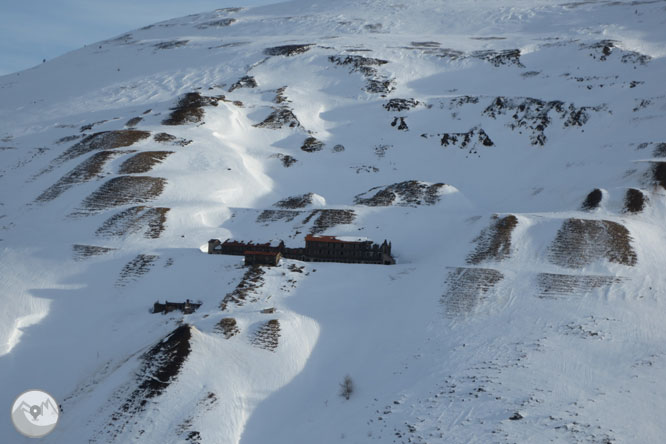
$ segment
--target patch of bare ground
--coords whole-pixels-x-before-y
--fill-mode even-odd
[[[540,297],[555,297],[573,294],[587,293],[597,288],[608,287],[613,284],[622,282],[622,278],[611,276],[577,275],[556,274],[546,273],[539,273],[537,276],[537,282]]]
[[[589,45],[582,45],[583,48],[591,50],[589,54],[594,60],[606,61],[614,53],[619,53],[621,63],[646,65],[651,60],[650,56],[635,51],[625,50],[616,46],[617,41],[614,40],[604,39]]]
[[[74,215],[83,215],[98,212],[121,205],[145,203],[159,196],[162,192],[167,182],[166,179],[162,178],[143,176],[120,176],[109,180],[101,186],[84,200],[79,211],[74,213]]]
[[[300,122],[290,109],[286,107],[279,107],[281,108],[276,108],[261,122],[252,126],[257,128],[280,129],[284,127],[295,128],[301,127]]]
[[[268,48],[264,49],[264,54],[271,56],[291,56],[304,53],[308,51],[313,45],[311,44],[292,44],[290,45],[285,45]]]
[[[119,170],[119,174],[137,174],[149,172],[156,165],[162,163],[169,155],[173,154],[173,151],[143,151],[145,152],[140,152],[129,158],[122,163]]]
[[[114,215],[109,218],[96,230],[95,234],[99,236],[108,237],[120,237],[143,231],[144,238],[158,239],[164,230],[168,212],[171,208],[157,207],[134,206]]]
[[[302,221],[305,226],[314,216],[318,216],[310,230],[311,234],[318,234],[323,232],[334,226],[339,225],[351,224],[355,219],[356,215],[353,210],[339,209],[318,209],[313,211]]]
[[[325,144],[314,137],[307,137],[303,143],[300,149],[303,151],[311,153],[322,150]]]
[[[343,56],[329,56],[329,61],[337,65],[350,67],[350,73],[355,72],[360,72],[366,80],[366,85],[365,90],[372,93],[387,94],[395,89],[395,80],[381,76],[376,68],[377,67],[388,63],[388,61],[380,59],[366,57],[358,55],[349,55]]]
[[[645,206],[647,198],[643,192],[637,189],[630,188],[625,192],[624,207],[624,212],[629,213],[638,213],[642,212]]]
[[[492,64],[496,67],[499,67],[503,65],[515,65],[519,67],[524,67],[520,60],[521,52],[519,49],[508,49],[504,50],[485,50],[475,51],[471,53],[471,57],[486,61]]]
[[[472,241],[477,245],[473,252],[468,255],[466,260],[468,264],[478,264],[485,261],[491,260],[500,261],[510,257],[511,251],[511,240],[513,231],[518,224],[517,216],[509,215],[501,218],[495,214],[492,218],[494,222],[488,227],[483,229],[477,238]]]
[[[549,249],[548,258],[552,263],[569,268],[579,268],[601,259],[605,259],[611,262],[634,267],[637,261],[637,256],[631,244],[632,238],[627,228],[616,222],[605,220],[588,220],[571,218],[564,221]]]
[[[84,135],[69,135],[71,136],[66,136],[59,139],[54,143],[58,144],[67,143],[72,141],[80,139]]]
[[[406,125],[405,117],[401,117],[397,116],[398,117],[394,117],[390,125],[398,130],[404,131],[408,131],[409,129],[407,123]]]
[[[281,221],[290,222],[303,213],[303,211],[281,210],[264,210],[257,216],[256,222],[266,224],[273,222]]]
[[[129,283],[137,280],[142,276],[150,271],[159,256],[155,255],[139,254],[132,260],[125,265],[121,271],[118,279],[116,282],[116,287],[124,287]]]
[[[143,118],[138,116],[130,119],[125,123],[125,126],[129,128],[133,128],[137,126],[143,119]]]
[[[162,132],[162,133],[155,134],[153,138],[156,142],[165,143],[176,145],[183,147],[189,145],[193,141],[186,139],[177,137],[173,135],[166,133]]]
[[[204,412],[209,411],[213,409],[218,400],[217,396],[212,392],[208,392],[203,398],[198,401],[196,406],[192,415],[187,418],[177,426],[176,431],[177,435],[184,438],[185,441],[191,444],[201,444],[201,440],[202,438],[200,432],[192,430],[192,426],[195,419]]]
[[[279,208],[292,209],[303,208],[313,203],[313,199],[314,193],[307,193],[302,195],[292,196],[281,200],[275,203],[274,206]]]
[[[158,50],[174,49],[179,47],[186,46],[189,42],[189,40],[170,40],[172,41],[168,41],[160,42],[154,45],[153,46]]]
[[[277,104],[281,104],[290,102],[290,100],[286,97],[285,92],[287,88],[287,86],[283,86],[283,87],[277,89],[275,97],[273,101]]]
[[[653,150],[653,156],[656,157],[666,157],[666,143],[658,143]]]
[[[461,133],[439,133],[435,135],[440,138],[440,145],[444,147],[455,146],[462,150],[468,149],[468,155],[478,154],[478,147],[481,146],[488,148],[494,146],[494,143],[488,135],[482,128],[474,127],[467,132]],[[434,135],[425,133],[420,136],[428,139]]]
[[[36,177],[51,171],[57,166],[65,162],[93,151],[102,150],[108,150],[130,146],[150,136],[150,132],[130,129],[125,130],[109,131],[96,133],[86,137],[82,140],[69,148],[54,160],[49,167],[37,174]]]
[[[239,80],[232,84],[228,91],[231,92],[237,89],[242,88],[256,88],[258,85],[254,77],[252,76],[242,76]]]
[[[445,282],[447,285],[447,290],[442,298],[442,302],[445,306],[447,315],[451,316],[470,313],[483,302],[486,293],[492,289],[495,285],[503,279],[503,274],[496,270],[483,268],[470,268],[458,267],[450,270]]]
[[[37,202],[46,202],[56,198],[75,184],[87,182],[93,179],[103,177],[102,173],[104,165],[110,160],[120,155],[128,153],[133,151],[102,151],[92,155],[58,180],[56,183],[47,189],[34,200]]]
[[[663,188],[666,189],[666,162],[653,162],[652,169],[652,176],[654,181]]]
[[[252,345],[273,352],[277,349],[280,335],[280,324],[278,319],[272,319],[260,325],[261,326],[255,333],[251,341]]]
[[[224,18],[199,24],[196,28],[200,29],[217,28],[226,27],[236,22],[236,19],[232,18]]]
[[[89,124],[84,125],[80,127],[80,132],[83,132],[91,130],[93,127],[107,122],[109,120],[101,120],[99,121],[93,122]]]
[[[371,165],[358,165],[356,166],[352,166],[348,167],[354,170],[355,170],[356,174],[365,173],[375,173],[379,172],[379,168],[376,167]]]
[[[126,428],[131,427],[138,423],[137,415],[145,410],[150,402],[161,395],[177,378],[191,351],[191,327],[185,324],[178,327],[168,335],[159,341],[145,353],[141,357],[141,366],[136,375],[135,387],[113,414],[100,433],[105,435],[109,441],[115,440]],[[121,394],[114,394],[114,398],[120,398]]]
[[[191,123],[198,123],[203,119],[204,113],[203,107],[210,106],[218,106],[218,98],[214,97],[206,97],[197,92],[189,92],[180,98],[175,107],[171,108],[171,112],[168,118],[162,121],[162,125],[176,126]]]
[[[273,157],[279,159],[284,167],[287,168],[293,165],[293,164],[297,162],[297,159],[289,155],[278,153],[276,154],[270,157]]]
[[[306,225],[315,220],[309,232],[315,234],[321,233],[337,225],[351,224],[357,216],[353,210],[341,209],[316,209],[309,212],[309,213],[301,223],[301,225]],[[284,222],[292,222],[298,217],[308,212],[308,211],[298,210],[283,209],[279,210],[265,210],[261,212],[257,218],[256,222],[267,225],[273,222],[283,221]]]
[[[598,207],[602,199],[603,195],[601,189],[595,189],[589,193],[584,201],[582,205],[582,210],[592,210]]]
[[[249,296],[256,295],[256,291],[263,286],[264,282],[262,277],[265,273],[261,267],[255,265],[247,269],[241,281],[233,291],[225,295],[221,303],[220,308],[224,312],[231,303],[237,306],[243,306],[248,299]],[[249,302],[256,302],[256,297],[250,297]]]
[[[416,107],[420,102],[412,98],[402,99],[404,98],[394,98],[389,100],[386,104],[382,105],[387,111],[398,112],[406,111]]]
[[[389,206],[395,204],[401,206],[415,207],[419,205],[435,205],[440,199],[440,189],[446,185],[442,183],[431,184],[414,180],[410,180],[382,187],[374,187],[366,192],[355,196],[354,200],[355,204],[370,206]],[[374,192],[375,194],[369,197],[364,197],[369,195]]]
[[[229,339],[234,336],[241,332],[240,331],[235,318],[228,317],[226,318],[222,318],[218,323],[215,328],[215,330],[223,334],[225,339]]]
[[[264,210],[257,217],[257,223],[267,224],[271,222],[275,222],[279,221],[290,222],[294,220],[298,215],[303,213],[303,211],[279,210]]]
[[[73,245],[73,249],[74,261],[82,261],[91,257],[103,255],[115,250],[115,248],[102,247],[98,246],[76,244]]]
[[[606,108],[602,105],[593,107],[586,106],[577,107],[572,103],[568,105],[561,101],[547,101],[531,98],[512,98],[500,96],[494,99],[492,103],[485,108],[483,114],[492,118],[502,115],[511,115],[512,121],[508,126],[513,130],[522,130],[529,131],[531,144],[542,146],[547,142],[545,131],[552,122],[552,118],[555,114],[564,122],[563,127],[576,126],[582,126],[589,120],[591,111],[600,111]]]

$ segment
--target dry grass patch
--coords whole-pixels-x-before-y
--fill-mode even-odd
[[[267,223],[281,221],[289,222],[293,221],[296,217],[303,213],[303,211],[279,210],[263,210],[258,216],[256,220],[257,223]]]
[[[569,268],[578,268],[588,265],[597,260],[605,259],[611,262],[634,267],[637,261],[637,256],[631,244],[632,238],[627,228],[616,222],[605,220],[587,220],[571,218],[564,221],[549,249],[548,258],[552,263]]]
[[[162,124],[171,126],[182,125],[190,123],[198,123],[203,119],[204,113],[203,107],[208,106],[217,106],[219,98],[202,96],[199,92],[189,92],[180,98],[175,107],[171,108],[171,112],[168,118],[162,121]]]
[[[313,217],[317,216],[310,230],[311,234],[318,234],[323,232],[334,226],[339,225],[351,224],[355,219],[356,215],[353,210],[337,209],[318,209],[312,211],[302,222],[304,225],[310,222]]]
[[[87,259],[91,257],[103,255],[115,250],[114,248],[110,248],[97,246],[76,244],[73,246],[74,260],[81,261]]]
[[[281,330],[279,320],[273,319],[264,323],[255,333],[251,341],[254,346],[274,352],[277,349]]]
[[[155,255],[139,254],[132,260],[125,265],[121,271],[118,279],[116,283],[116,287],[122,287],[133,281],[137,280],[142,276],[150,271],[159,256]]]
[[[621,278],[610,276],[576,275],[555,274],[545,273],[539,273],[537,276],[537,283],[540,293],[540,297],[553,297],[574,294],[586,293],[598,288],[611,286],[612,284],[622,282]]]
[[[159,196],[162,192],[167,182],[165,178],[160,178],[144,176],[120,176],[110,180],[105,183],[82,202],[80,211],[73,214],[77,215],[97,212],[118,206],[129,204],[138,204],[145,203]]]
[[[215,328],[215,330],[223,334],[225,339],[229,339],[234,336],[241,332],[237,324],[236,319],[228,317],[229,318],[224,318],[219,321]]]
[[[101,178],[104,165],[110,160],[120,155],[134,151],[102,151],[94,154],[65,175],[36,198],[36,202],[46,202],[56,198],[75,184],[83,183],[96,178]]]
[[[503,274],[496,270],[483,268],[468,268],[461,267],[451,269],[447,277],[445,282],[448,288],[442,299],[448,315],[453,315],[466,314],[470,313],[483,302],[486,293],[495,287],[495,285],[503,279]]]
[[[255,265],[247,269],[241,281],[234,290],[226,295],[221,303],[220,308],[223,312],[231,302],[237,306],[243,306],[249,295],[256,294],[257,290],[262,287],[264,283],[263,276],[265,273],[261,267]],[[249,302],[256,302],[256,298],[252,297]]]
[[[354,202],[359,205],[374,206],[389,206],[395,203],[400,206],[404,206],[415,207],[419,205],[435,205],[440,199],[440,189],[446,185],[442,183],[431,184],[414,180],[410,180],[382,187],[375,187],[364,193],[355,196]],[[369,197],[365,197],[373,192],[376,193]]]
[[[510,215],[500,218],[495,214],[493,217],[494,222],[488,227],[482,230],[478,237],[473,240],[476,244],[475,250],[467,256],[467,263],[472,264],[477,264],[489,260],[501,261],[509,257],[511,253],[511,241],[512,233],[518,223],[518,219],[514,215]]]
[[[171,208],[155,207],[135,206],[114,215],[109,218],[97,229],[95,234],[99,236],[114,237],[120,237],[143,231],[144,238],[158,239],[165,228],[167,214]]]
[[[290,209],[303,208],[313,203],[313,199],[314,193],[307,193],[302,195],[292,196],[279,201],[274,204],[275,207]]]
[[[173,154],[173,151],[144,151],[136,154],[123,162],[120,167],[119,172],[121,174],[137,174],[149,172],[155,165],[160,163],[170,155]]]
[[[252,126],[257,128],[280,129],[284,127],[295,128],[301,127],[300,122],[290,109],[286,107],[279,107],[281,108],[276,108],[261,122]]]

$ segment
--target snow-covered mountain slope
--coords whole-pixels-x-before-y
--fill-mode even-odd
[[[43,442],[70,443],[555,442],[662,442],[664,433],[666,350],[665,308],[666,122],[666,2],[440,1],[401,2],[388,0],[319,2],[299,0],[265,7],[225,9],[155,24],[75,51],[32,69],[0,78],[0,402],[8,406],[25,389],[44,388],[62,404],[60,423]],[[283,261],[277,268],[244,268],[242,257],[204,254],[209,238],[278,242],[297,248],[309,232],[391,241],[397,264],[389,266]],[[152,314],[154,301],[202,301],[194,314]],[[8,415],[0,416],[2,442],[28,442],[13,430]],[[339,395],[340,384],[348,374],[355,388],[348,401]]]

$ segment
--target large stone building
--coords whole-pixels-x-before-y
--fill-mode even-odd
[[[305,239],[306,244],[305,249],[305,260],[327,262],[362,263],[383,264],[388,265],[396,263],[391,254],[391,244],[385,240],[381,245],[376,244],[369,240],[354,238],[338,238],[334,236],[322,236],[308,235]]]
[[[223,242],[217,239],[211,239],[208,243],[208,254],[244,255],[248,264],[248,253],[250,253],[250,263],[259,263],[267,258],[259,259],[257,254],[252,255],[253,252],[273,253],[271,262],[275,261],[275,253],[279,253],[281,257],[305,261],[324,262],[359,263],[382,264],[388,265],[396,263],[391,253],[391,243],[384,240],[383,244],[376,244],[369,240],[361,238],[349,238],[343,237],[307,235],[305,239],[305,248],[287,248],[283,241],[273,247],[270,243],[258,244],[227,240]]]

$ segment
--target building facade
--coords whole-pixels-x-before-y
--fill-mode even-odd
[[[385,240],[381,245],[366,239],[354,238],[338,238],[334,236],[328,236],[306,235],[305,240],[305,247],[295,248],[287,248],[282,240],[276,247],[269,243],[257,244],[246,242],[227,240],[223,242],[217,239],[211,239],[208,243],[208,254],[244,255],[247,263],[261,263],[266,260],[268,265],[277,265],[280,257],[305,261],[323,262],[362,263],[391,265],[395,263],[391,250],[391,243]]]
[[[277,266],[282,256],[280,252],[266,251],[246,251],[244,254],[245,265],[262,265]]]

